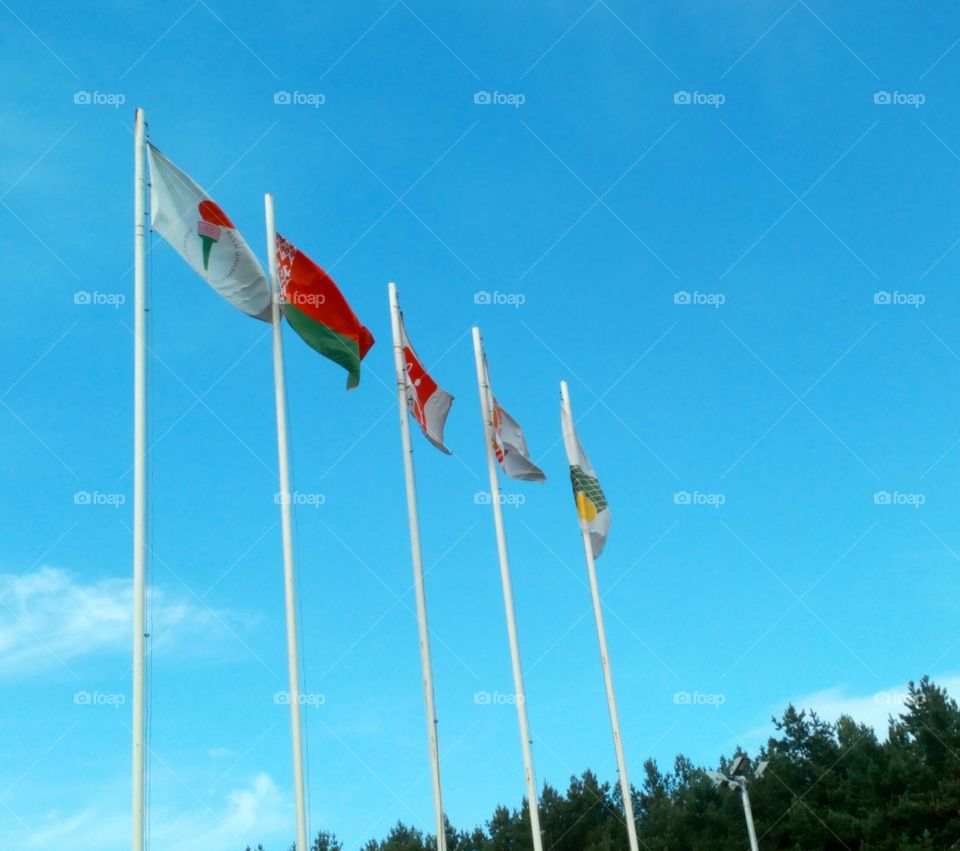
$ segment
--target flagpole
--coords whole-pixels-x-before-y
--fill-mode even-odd
[[[491,503],[493,510],[510,649],[516,702],[524,763],[527,795],[534,851],[543,851],[543,845],[538,806],[537,788],[534,767],[517,633],[508,555],[504,527],[496,461],[493,452],[493,432],[489,386],[479,327],[473,327],[472,331],[489,474]]]
[[[132,708],[132,851],[144,851],[145,704],[145,669],[146,643],[145,639],[147,524],[146,453],[147,447],[146,327],[147,299],[146,263],[145,185],[144,174],[145,125],[144,111],[138,107],[135,112],[134,139],[135,146],[134,159],[134,470],[133,521],[133,683]]]
[[[264,196],[272,307],[272,331],[280,493],[279,500],[281,506],[286,625],[289,681],[289,699],[292,739],[297,836],[296,851],[308,851],[307,813],[305,795],[298,651],[298,640],[289,463],[284,367],[280,310],[280,295],[277,276],[276,235],[273,196],[269,193]]]
[[[610,719],[614,742],[629,842],[631,851],[638,851],[638,843],[631,791],[623,747],[611,668],[609,657],[603,615],[596,574],[594,557],[588,530],[581,525],[581,533],[591,592]],[[573,421],[567,382],[562,380],[561,385],[562,408],[569,420],[565,426],[573,433]]]
[[[441,786],[437,722],[422,559],[413,453],[410,435],[407,395],[407,373],[401,333],[401,319],[396,285],[392,282],[388,286],[398,394],[398,403],[408,511],[408,519],[416,598],[421,663],[428,738],[431,763],[436,829],[437,851],[447,851]]]

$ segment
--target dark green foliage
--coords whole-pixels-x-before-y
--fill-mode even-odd
[[[881,741],[872,729],[845,717],[828,724],[813,714],[789,706],[780,719],[774,719],[776,731],[753,760],[768,760],[765,774],[749,778],[749,790],[761,850],[779,851],[960,851],[960,708],[943,690],[926,679],[910,684],[905,712],[890,721],[887,737]],[[632,796],[643,851],[743,851],[748,844],[740,793],[725,787],[719,789],[688,759],[679,755],[670,771],[662,771],[654,760],[647,760],[633,779],[640,781]],[[539,803],[546,851],[628,851],[619,784],[601,781],[589,771],[572,778],[564,794],[545,784]],[[526,800],[516,810],[500,805],[484,827],[461,833],[447,824],[447,851],[532,851]],[[436,851],[435,837],[398,822],[384,840],[370,840],[363,851]],[[342,851],[342,846],[331,833],[319,833],[311,851]],[[739,752],[720,760],[719,770],[726,772]]]

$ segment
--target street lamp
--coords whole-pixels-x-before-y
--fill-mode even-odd
[[[706,772],[706,776],[718,787],[724,785],[740,792],[745,816],[751,851],[759,851],[759,847],[748,793],[746,773],[749,769],[750,763],[746,756],[740,756],[734,762],[730,770],[730,777],[715,771]],[[758,779],[762,775],[768,764],[765,760],[758,763],[755,775]]]

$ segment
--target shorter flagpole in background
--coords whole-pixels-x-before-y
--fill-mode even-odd
[[[594,548],[588,526],[581,514],[581,532],[591,592],[610,719],[615,748],[629,842],[631,851],[638,851],[639,847],[634,816],[631,791],[623,747],[601,604],[595,567]],[[575,433],[567,382],[561,381],[562,425],[568,457],[572,467],[586,459]],[[576,479],[574,485],[579,510],[581,500]],[[579,457],[573,457],[572,448]],[[606,528],[602,534],[605,540]]]
[[[289,680],[289,698],[292,738],[297,839],[295,851],[308,851],[307,816],[305,794],[299,673],[298,640],[290,483],[285,384],[280,303],[281,298],[277,273],[276,234],[273,196],[265,194],[265,211],[272,311],[272,335],[278,446],[279,482],[279,501],[281,506],[286,624]]]
[[[493,510],[511,657],[517,710],[525,770],[525,776],[534,851],[543,851],[543,846],[538,805],[538,798],[521,665],[508,556],[502,512],[496,460],[493,452],[494,440],[492,417],[492,404],[486,365],[479,328],[474,326],[472,331],[489,474],[491,503]]]
[[[437,851],[447,851],[441,786],[438,736],[436,711],[420,537],[413,450],[410,435],[408,408],[408,379],[401,327],[402,322],[396,285],[392,282],[388,285],[398,396],[398,403],[407,500],[409,529],[416,598],[421,664],[429,748],[430,753],[436,828]]]

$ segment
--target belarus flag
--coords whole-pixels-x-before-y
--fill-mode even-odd
[[[360,363],[374,342],[372,334],[359,320],[342,294],[328,274],[295,246],[277,233],[276,244],[279,283],[284,314],[290,324],[305,342],[321,354],[342,366],[348,372],[347,389],[358,387],[360,377]]]
[[[453,399],[451,395],[439,387],[426,370],[410,344],[401,315],[399,319],[406,374],[406,391],[408,408],[420,426],[426,438],[436,447],[447,454],[451,454],[443,442],[443,430]]]

